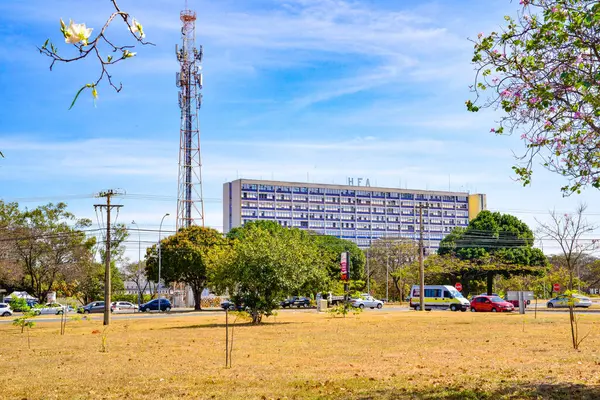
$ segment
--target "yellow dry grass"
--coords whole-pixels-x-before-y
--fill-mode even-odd
[[[591,333],[579,352],[571,349],[567,314],[541,313],[534,320],[533,315],[436,312],[431,313],[375,311],[341,319],[314,312],[283,312],[260,326],[236,326],[232,369],[224,369],[224,315],[176,316],[160,319],[134,319],[114,321],[106,333],[108,352],[102,353],[102,332],[101,320],[69,322],[65,336],[59,336],[59,323],[40,323],[31,330],[31,350],[27,345],[27,337],[17,327],[0,324],[0,399],[314,399],[503,399],[585,399],[600,399],[600,315],[583,315],[579,329]]]

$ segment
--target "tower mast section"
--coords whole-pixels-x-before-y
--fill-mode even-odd
[[[201,67],[203,52],[202,46],[195,47],[195,30],[196,12],[188,9],[186,1],[186,9],[180,12],[180,17],[182,24],[182,48],[176,47],[176,55],[181,69],[176,75],[176,84],[179,89],[179,106],[181,110],[179,163],[177,215],[176,224],[177,229],[194,225],[204,226],[204,208],[201,171],[201,149],[198,112],[201,106],[202,98],[201,90],[203,81]]]

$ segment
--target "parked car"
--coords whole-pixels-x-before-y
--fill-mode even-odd
[[[305,297],[293,296],[285,300],[279,303],[282,308],[290,307],[294,306],[299,308],[302,307],[309,307],[310,305],[310,299]]]
[[[12,316],[13,314],[13,312],[10,306],[10,304],[6,303],[0,303],[0,316],[6,317],[8,316]]]
[[[43,306],[38,308],[33,309],[34,314],[39,315],[59,315],[64,313],[66,308],[66,307],[58,303],[48,303]]]
[[[140,312],[153,311],[158,311],[159,309],[159,299],[155,299],[143,304],[139,307]],[[171,310],[172,306],[169,300],[161,297],[160,302],[160,311],[164,311],[168,312]]]
[[[138,310],[138,305],[136,305],[130,302],[122,301],[111,302],[111,312],[119,311],[128,312],[134,312]]]
[[[86,314],[93,313],[103,313],[104,311],[104,301],[95,301],[97,302],[92,302],[88,304],[85,306],[78,308],[77,312],[80,313]]]
[[[564,307],[569,307],[569,295],[560,295],[552,299],[547,302],[547,308]],[[574,301],[574,307],[582,307],[587,308],[592,305],[591,299],[585,296],[579,295],[575,294],[577,295],[573,295]]]
[[[481,296],[476,296],[472,299],[470,304],[470,308],[472,312],[510,312],[514,311],[514,306],[510,303],[498,296],[480,295]]]
[[[362,309],[366,307],[368,307],[372,309],[376,308],[381,309],[383,306],[383,302],[380,300],[378,300],[369,295],[361,295],[361,297],[356,299],[351,299],[351,305]]]
[[[224,300],[220,305],[220,306],[223,310],[238,311],[243,311],[247,308],[242,304],[237,304],[237,305],[233,302],[229,300]]]

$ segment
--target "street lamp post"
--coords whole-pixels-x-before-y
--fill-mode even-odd
[[[161,302],[160,284],[161,278],[161,235],[162,225],[164,221],[165,217],[169,216],[171,214],[167,213],[162,217],[161,222],[159,228],[159,240],[158,244],[159,262],[158,267],[159,265],[158,274],[158,280],[157,284],[158,288],[158,311],[160,314],[161,308],[160,310]]]
[[[136,220],[132,220],[131,224],[136,226],[138,233],[138,263],[137,278],[138,294],[138,311],[141,304],[141,296],[139,284],[140,284],[141,268],[141,235],[139,225],[134,221]]]

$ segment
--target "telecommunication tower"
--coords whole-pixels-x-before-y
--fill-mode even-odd
[[[177,217],[176,224],[177,229],[194,225],[204,226],[204,209],[201,172],[201,157],[200,134],[198,120],[198,111],[201,107],[202,97],[202,78],[201,65],[203,53],[202,46],[195,48],[195,30],[196,12],[188,9],[186,1],[186,8],[179,14],[182,22],[182,47],[176,46],[176,55],[181,69],[176,75],[176,84],[179,89],[179,106],[181,110],[180,140],[179,161]]]

